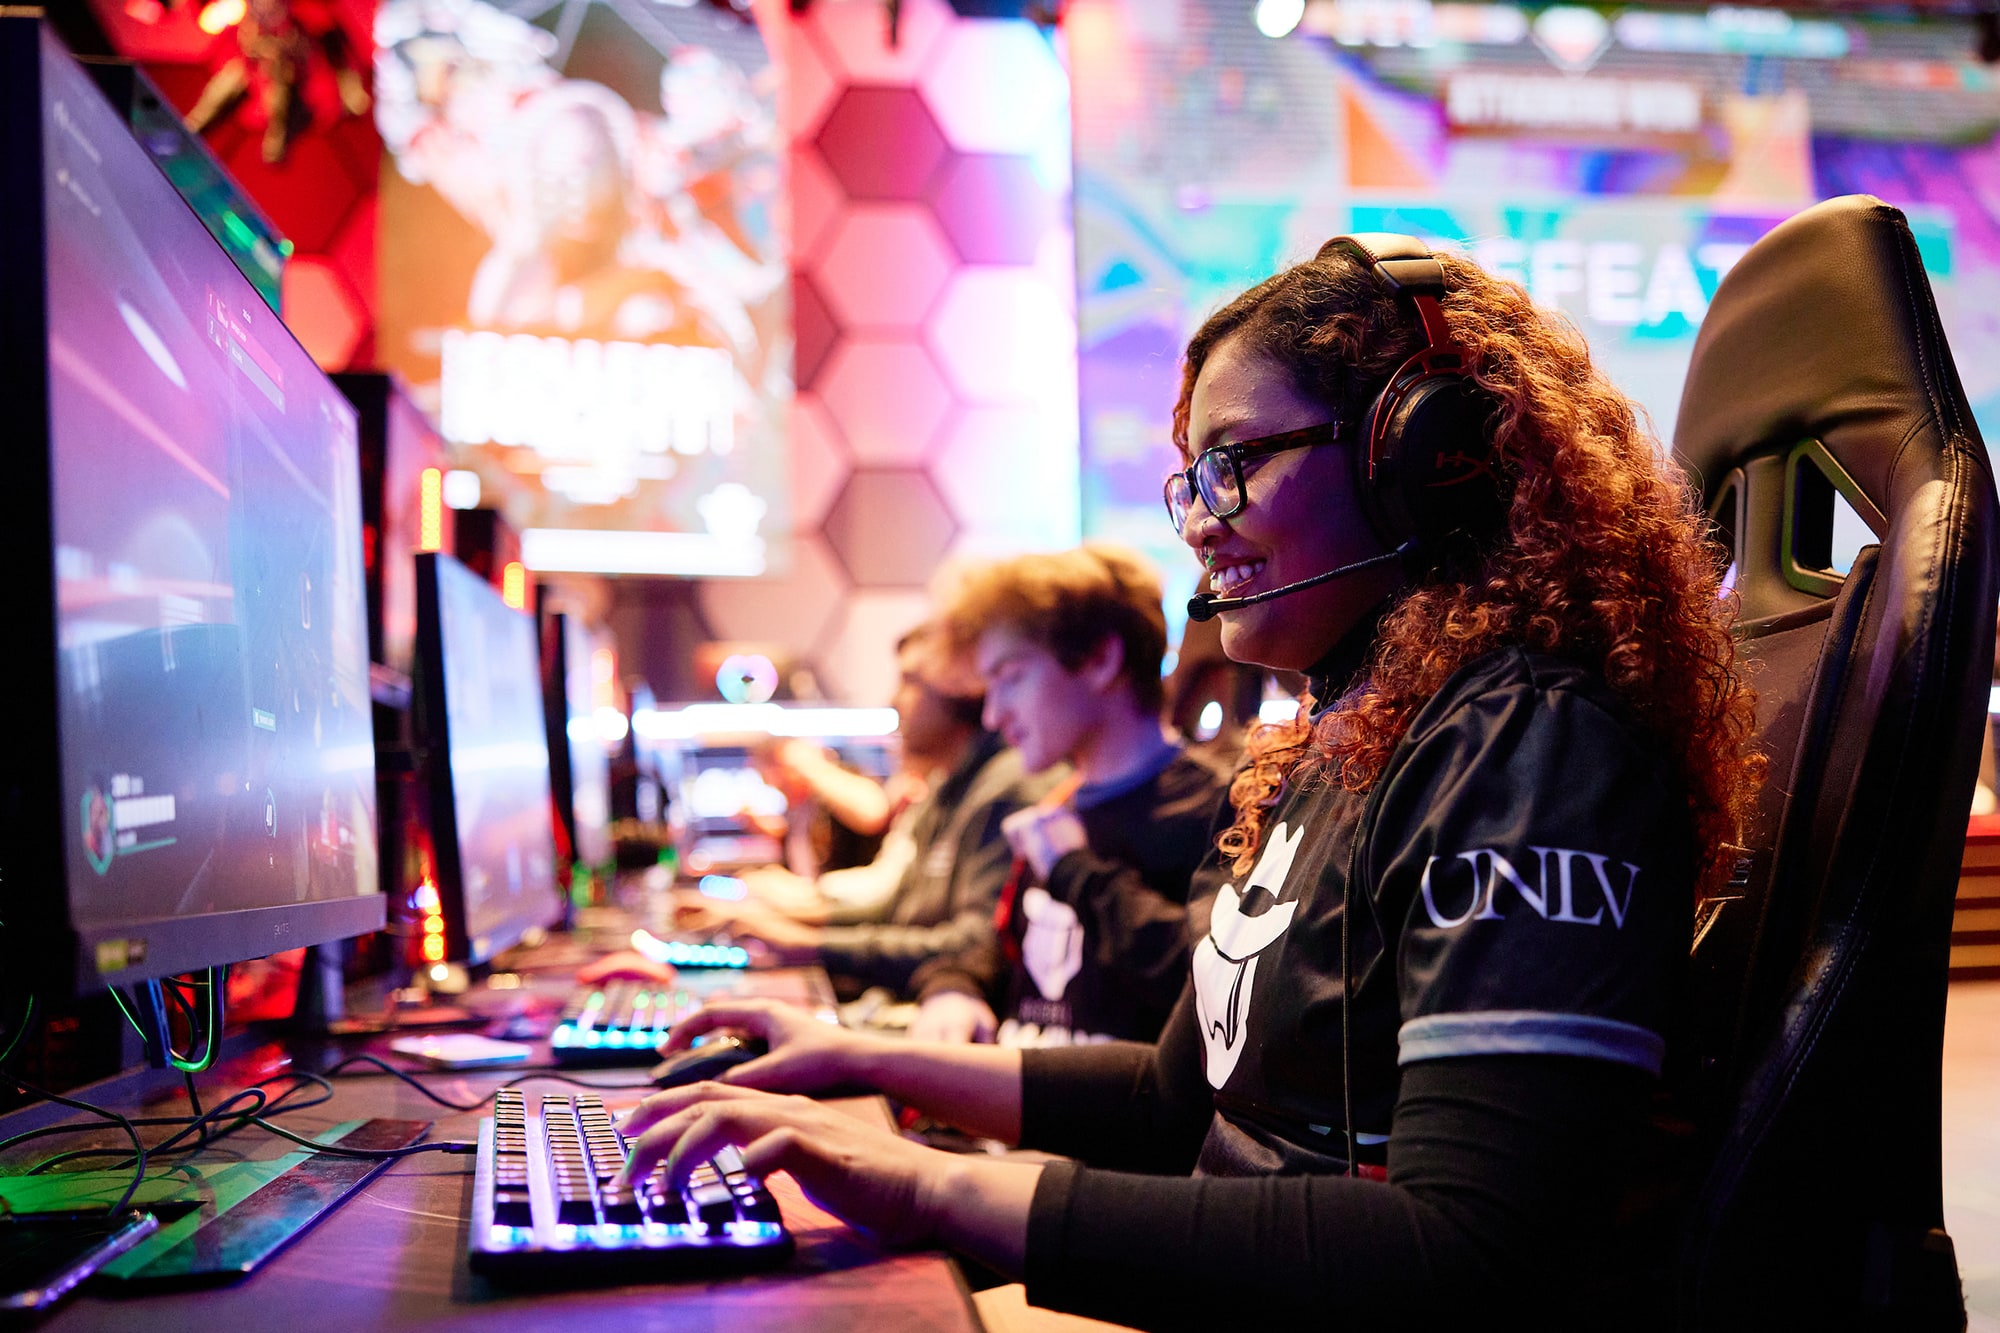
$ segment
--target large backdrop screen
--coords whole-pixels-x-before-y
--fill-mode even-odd
[[[788,516],[784,440],[792,377],[789,286],[777,216],[774,75],[757,29],[726,10],[621,0],[385,0],[376,14],[376,117],[383,139],[380,355],[428,401],[456,453],[482,477],[482,493],[523,532],[523,560],[537,570],[752,576],[782,563]]]
[[[1158,485],[1171,460],[1170,423],[1180,348],[1193,328],[1225,299],[1345,230],[1399,230],[1460,247],[1575,319],[1605,366],[1670,440],[1688,354],[1717,282],[1751,242],[1787,215],[1825,196],[1871,192],[1908,211],[1975,411],[1989,440],[2000,431],[2000,161],[2000,77],[1978,58],[1970,21],[1879,21],[1740,8],[1658,10],[1451,4],[1419,0],[1310,0],[1295,30],[1274,39],[1258,29],[1299,6],[1234,0],[1074,0],[1066,15],[1076,87],[1076,178],[1085,530],[1149,548],[1187,589],[1196,574],[1163,518]],[[1840,311],[1800,311],[1836,333]]]

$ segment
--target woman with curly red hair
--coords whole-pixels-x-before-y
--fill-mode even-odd
[[[1145,1327],[1238,1326],[1252,1321],[1428,1327],[1449,1317],[1627,1329],[1667,1318],[1662,1277],[1683,982],[1698,898],[1720,885],[1758,777],[1749,693],[1737,679],[1715,552],[1685,487],[1571,328],[1518,289],[1406,238],[1354,237],[1252,289],[1212,317],[1191,341],[1174,424],[1185,466],[1165,487],[1169,513],[1207,568],[1230,656],[1309,674],[1300,720],[1255,734],[1212,862],[1213,906],[1188,988],[1159,1042],[1020,1052],[922,1046],[844,1034],[769,1005],[717,1005],[674,1032],[677,1045],[714,1026],[751,1028],[772,1046],[723,1085],[659,1094],[634,1115],[636,1170],[665,1157],[681,1175],[728,1140],[755,1170],[787,1169],[834,1211],[897,1240],[947,1244],[1026,1279],[1031,1301]],[[858,1080],[982,1134],[1080,1158],[1046,1165],[942,1156],[768,1090],[804,1091]]]

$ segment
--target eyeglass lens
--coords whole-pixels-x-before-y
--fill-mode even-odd
[[[1203,452],[1188,472],[1170,474],[1165,483],[1165,498],[1169,515],[1177,531],[1184,528],[1197,490],[1211,514],[1221,518],[1229,517],[1241,507],[1241,489],[1236,469],[1226,447]],[[1193,475],[1195,490],[1189,488],[1189,472]]]

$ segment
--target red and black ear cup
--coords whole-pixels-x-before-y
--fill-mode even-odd
[[[1357,459],[1362,504],[1379,537],[1394,547],[1413,539],[1436,559],[1480,545],[1505,519],[1505,488],[1491,445],[1498,402],[1473,380],[1465,355],[1451,336],[1438,301],[1445,291],[1444,269],[1421,240],[1401,235],[1368,233],[1334,238],[1321,248],[1322,257],[1336,248],[1366,262],[1379,281],[1411,307],[1418,318],[1426,344],[1395,370],[1364,416],[1363,448]]]

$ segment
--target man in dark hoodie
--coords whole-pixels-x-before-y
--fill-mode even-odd
[[[1190,949],[1187,920],[1191,878],[1212,844],[1229,775],[1212,760],[1186,750],[1162,726],[1161,664],[1166,643],[1161,584],[1143,560],[1114,546],[1091,545],[1063,552],[1029,554],[982,567],[963,582],[941,616],[956,652],[970,657],[986,687],[984,722],[1013,748],[1030,771],[1071,771],[1042,801],[1008,817],[1003,826],[1016,857],[996,909],[994,934],[925,965],[917,977],[924,1002],[912,1035],[944,1040],[992,1040],[1024,1046],[1157,1037],[1184,982]]]

